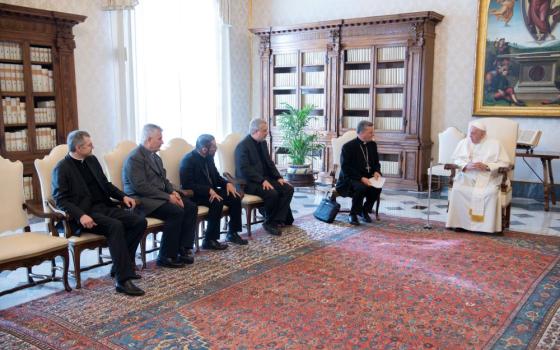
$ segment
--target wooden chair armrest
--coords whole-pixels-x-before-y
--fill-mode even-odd
[[[27,203],[23,203],[23,209],[26,210],[33,215],[37,217],[42,218],[58,221],[62,220],[66,217],[62,214],[54,211],[49,213],[44,211],[41,205],[40,209],[39,206],[40,204],[35,202],[31,203],[29,202],[25,202]]]
[[[70,220],[71,218],[71,216],[67,213],[63,211],[56,207],[56,205],[51,199],[46,202],[50,210],[62,216],[62,220]]]
[[[459,168],[459,166],[455,164],[451,163],[447,163],[443,165],[445,170],[450,170],[451,173],[449,177],[448,187],[450,190],[453,186],[453,183],[456,172]]]
[[[502,174],[502,180],[500,186],[501,193],[502,192],[507,192],[508,188],[509,188],[508,179],[508,174],[514,167],[514,165],[510,165],[510,166],[498,168],[498,174]]]

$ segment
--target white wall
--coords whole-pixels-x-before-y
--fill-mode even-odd
[[[451,125],[465,131],[472,114],[474,74],[478,8],[478,0],[425,0],[421,1],[397,0],[252,0],[252,27],[261,27],[294,24],[326,20],[383,15],[420,11],[435,11],[445,16],[444,20],[436,26],[434,74],[434,85],[432,109],[432,140],[436,143],[433,148],[433,155],[437,160],[437,134]],[[537,128],[544,131],[538,150],[560,151],[560,138],[555,135],[554,129],[560,128],[560,118],[515,118],[520,124],[521,128],[532,129]],[[252,117],[259,116],[259,97],[258,40],[253,37],[252,54]],[[518,159],[516,163],[515,180],[539,182],[523,162]],[[533,160],[529,162],[541,175],[542,169],[539,161]],[[560,174],[560,161],[553,162],[555,174]]]
[[[74,31],[76,45],[75,54],[75,62],[79,127],[90,132],[96,149],[95,153],[100,155],[113,148],[119,139],[117,117],[117,88],[115,82],[116,57],[112,38],[110,13],[102,10],[103,0],[1,0],[5,3],[88,16],[85,22],[79,24],[74,27]]]

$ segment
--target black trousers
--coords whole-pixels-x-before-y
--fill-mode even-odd
[[[88,215],[98,224],[91,229],[83,229],[87,231],[105,236],[107,240],[110,253],[113,263],[113,269],[117,281],[123,282],[131,278],[134,274],[133,262],[137,248],[147,226],[147,223],[144,217],[134,214],[130,211],[120,208],[109,206],[105,204],[95,204]]]
[[[275,189],[271,190],[263,190],[262,184],[250,183],[247,186],[246,193],[256,195],[264,199],[264,211],[265,219],[264,223],[272,225],[285,224],[291,225],[293,222],[293,217],[290,206],[294,191],[294,188],[289,184],[282,185],[275,180],[267,179]]]
[[[356,215],[361,214],[364,212],[370,213],[376,200],[378,200],[381,190],[377,188],[370,186],[365,185],[359,181],[352,180],[350,184],[350,188],[345,191],[342,191],[342,195],[348,197],[352,197],[352,205],[350,213]]]
[[[148,215],[151,217],[157,218],[164,221],[163,233],[159,253],[159,257],[164,258],[173,258],[177,257],[180,247],[192,249],[194,243],[196,226],[197,212],[197,205],[187,198],[183,197],[184,209],[178,206],[169,202],[165,203]]]
[[[215,189],[215,191],[224,199],[221,201],[214,200],[213,202],[209,202],[209,197],[196,197],[195,200],[196,204],[208,207],[209,211],[207,219],[208,223],[205,238],[213,240],[218,240],[220,236],[220,223],[222,211],[224,205],[228,206],[229,210],[229,218],[230,216],[228,232],[242,232],[241,213],[241,199],[227,194],[227,189]]]

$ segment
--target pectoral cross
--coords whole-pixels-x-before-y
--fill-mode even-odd
[[[371,168],[369,165],[369,164],[366,165],[366,170],[369,175]]]

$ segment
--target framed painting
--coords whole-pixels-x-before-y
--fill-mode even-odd
[[[560,0],[480,0],[479,10],[473,115],[481,116],[520,116],[527,117],[560,116]]]

